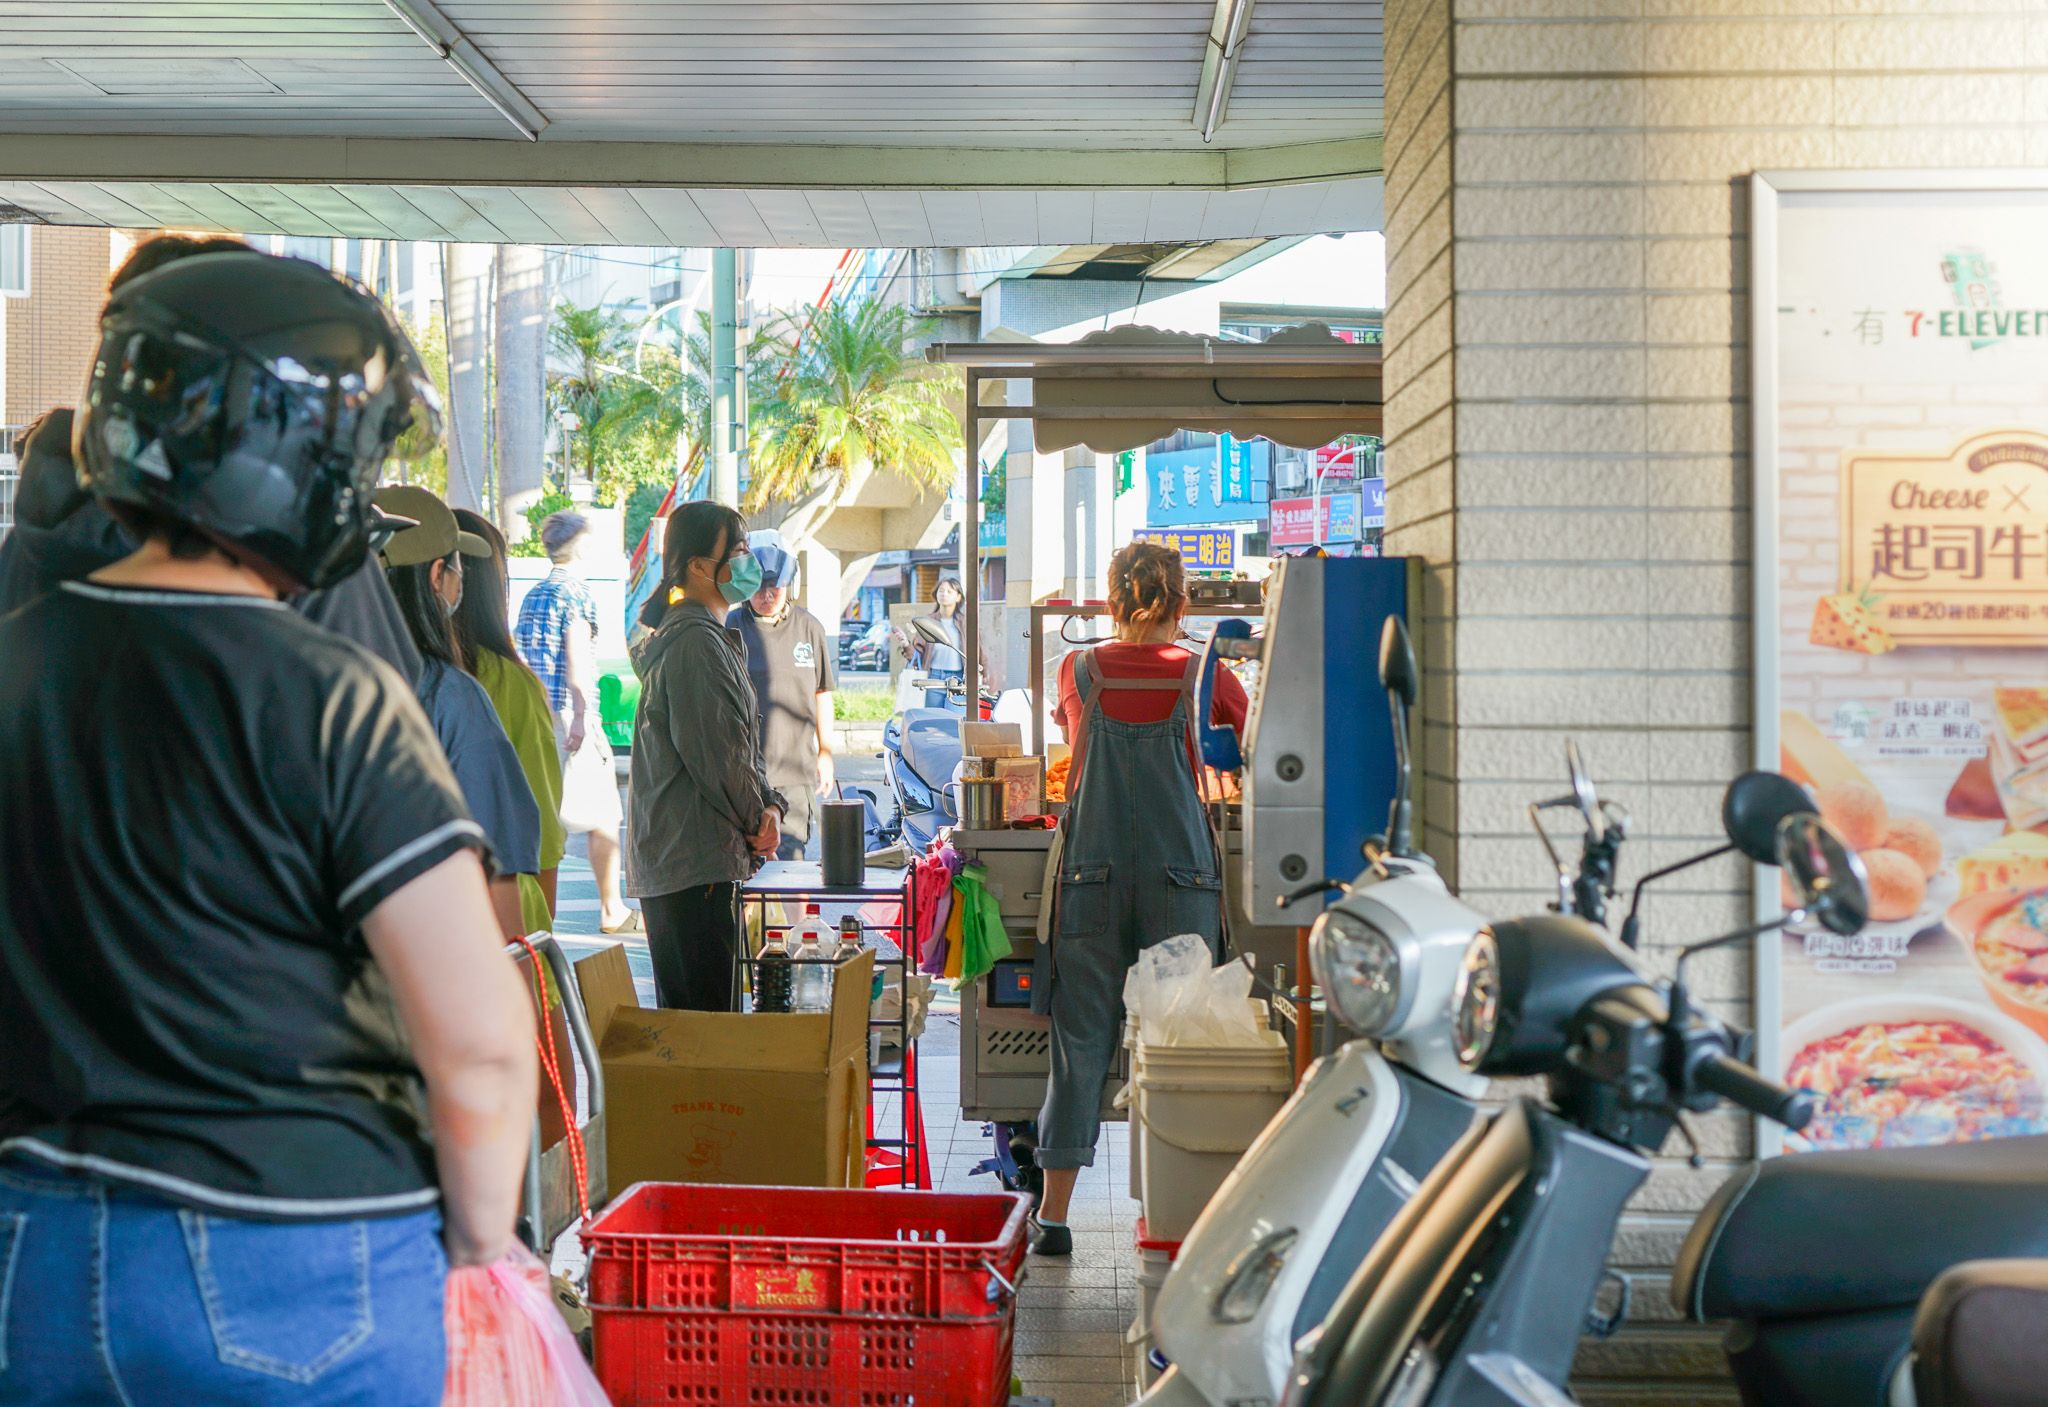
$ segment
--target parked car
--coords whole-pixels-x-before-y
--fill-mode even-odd
[[[841,634],[839,666],[842,671],[867,672],[885,671],[889,668],[890,627],[887,620],[877,620],[860,629]]]

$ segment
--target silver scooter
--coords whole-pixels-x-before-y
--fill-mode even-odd
[[[1583,1332],[1611,1333],[1626,1316],[1626,1282],[1605,1268],[1622,1209],[1650,1171],[1649,1157],[1689,1112],[1710,1109],[1723,1099],[1797,1129],[1811,1119],[1813,1098],[1767,1080],[1741,1061],[1746,1039],[1691,1003],[1683,980],[1687,961],[1701,951],[1768,933],[1789,919],[1747,927],[1686,949],[1671,983],[1651,977],[1632,953],[1583,920],[1559,915],[1495,923],[1473,940],[1460,967],[1452,1005],[1460,1066],[1474,1074],[1547,1078],[1548,1099],[1518,1098],[1478,1125],[1438,1164],[1358,1267],[1322,1324],[1301,1341],[1283,1402],[1297,1407],[1567,1407],[1566,1378]],[[1837,933],[1855,933],[1868,918],[1860,861],[1812,812],[1803,791],[1779,776],[1751,772],[1731,786],[1723,811],[1732,845],[1753,859],[1782,864],[1801,906],[1788,919],[1810,918]],[[1594,1308],[1603,1283],[1611,1288],[1608,1308]]]
[[[1301,1085],[1225,1181],[1184,1241],[1154,1307],[1154,1341],[1171,1366],[1140,1400],[1140,1407],[1270,1407],[1283,1393],[1297,1338],[1320,1323],[1359,1263],[1445,1155],[1471,1135],[1486,1081],[1459,1066],[1453,1035],[1452,993],[1461,961],[1486,920],[1450,894],[1432,862],[1413,847],[1407,716],[1419,693],[1419,676],[1404,625],[1390,616],[1381,636],[1380,676],[1393,716],[1399,774],[1386,843],[1370,851],[1368,866],[1314,925],[1310,950],[1329,1013],[1356,1037],[1312,1065]],[[1573,794],[1531,809],[1575,806],[1586,820],[1587,838],[1578,877],[1559,864],[1561,910],[1591,905],[1598,920],[1626,826],[1626,812],[1599,801],[1572,749]]]

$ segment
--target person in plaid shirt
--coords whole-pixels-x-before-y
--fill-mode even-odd
[[[620,886],[619,826],[622,819],[611,755],[599,718],[594,643],[598,628],[595,602],[579,563],[590,531],[590,520],[572,511],[560,511],[543,520],[539,534],[552,566],[549,576],[526,593],[514,632],[514,641],[524,661],[540,679],[558,716],[557,735],[563,757],[564,805],[561,818],[568,833],[587,835],[589,859],[599,887],[601,932],[610,933],[639,929],[640,915],[625,905]]]

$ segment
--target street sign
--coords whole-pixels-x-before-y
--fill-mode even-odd
[[[1183,529],[1179,530],[1140,530],[1134,534],[1134,540],[1154,543],[1174,549],[1181,554],[1184,571],[1233,571],[1235,567],[1235,532],[1227,529]]]

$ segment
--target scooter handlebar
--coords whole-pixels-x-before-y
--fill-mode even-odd
[[[1794,1132],[1805,1128],[1816,1111],[1816,1096],[1805,1090],[1794,1090],[1762,1076],[1750,1066],[1723,1056],[1709,1055],[1694,1068],[1693,1081],[1697,1087],[1718,1095],[1743,1108],[1773,1120]]]

